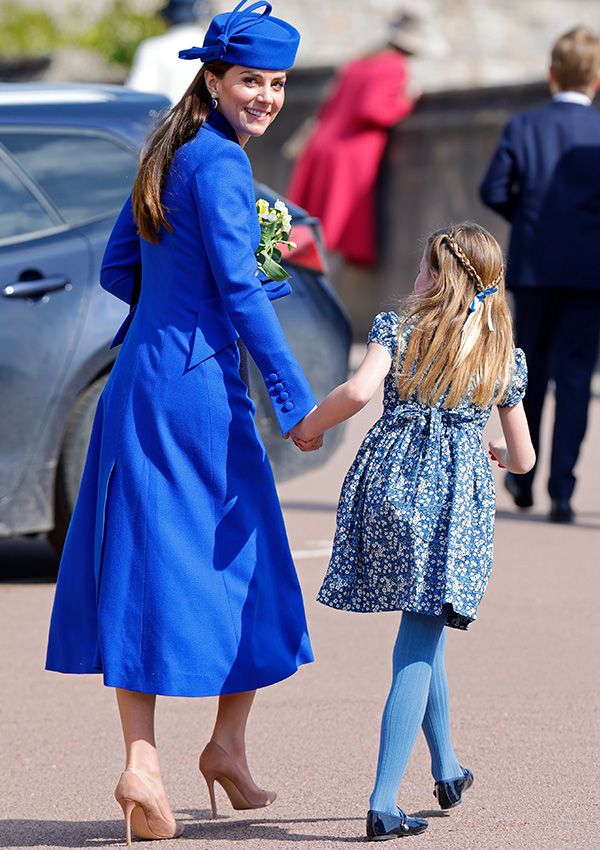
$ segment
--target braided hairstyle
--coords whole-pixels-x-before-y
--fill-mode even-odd
[[[514,368],[514,350],[511,319],[504,293],[503,257],[500,247],[492,235],[477,223],[465,222],[434,232],[427,241],[424,255],[432,280],[429,288],[408,298],[402,311],[396,370],[398,389],[401,399],[416,396],[421,403],[433,406],[443,395],[445,408],[455,407],[468,396],[474,403],[483,407],[499,400],[505,392]],[[490,327],[483,318],[485,310],[479,309],[469,322],[467,346],[463,332],[471,303],[476,294],[493,287],[499,288],[491,302],[487,302],[490,312]],[[401,342],[407,340],[405,351]]]
[[[451,252],[459,262],[473,283],[477,293],[482,292],[486,287],[471,261],[456,240],[450,234],[446,233],[442,235],[441,243],[447,246]],[[504,272],[503,265],[492,282],[487,285],[490,287],[494,287],[498,285],[503,276]]]

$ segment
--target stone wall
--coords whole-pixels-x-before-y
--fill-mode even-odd
[[[575,24],[583,23],[600,30],[600,4],[594,0],[443,0],[412,0],[421,8],[428,6],[430,10],[431,51],[429,56],[417,60],[414,65],[415,85],[426,91],[527,81],[543,77],[547,66],[549,46],[558,35]],[[304,36],[298,62],[301,67],[335,66],[380,44],[385,40],[387,18],[402,4],[399,0],[274,0],[275,11],[296,24]],[[95,0],[94,4],[85,4],[76,0],[52,0],[52,4],[36,0],[19,0],[24,5],[50,7],[56,15],[66,15],[75,5],[90,16],[100,13],[110,0]],[[136,8],[151,11],[163,5],[162,0],[128,0]],[[232,8],[233,0],[212,0],[216,12]]]

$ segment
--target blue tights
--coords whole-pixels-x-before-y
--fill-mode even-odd
[[[370,808],[377,811],[395,813],[397,809],[397,793],[419,730],[423,729],[431,756],[432,774],[436,781],[453,779],[463,775],[451,742],[450,731],[448,690],[444,659],[447,607],[437,617],[404,611],[393,653],[393,678],[382,719],[379,756],[375,786],[370,799]]]

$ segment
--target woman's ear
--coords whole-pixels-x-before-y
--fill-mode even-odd
[[[204,75],[206,86],[211,97],[218,98],[218,77],[214,73],[209,70],[205,70]]]
[[[434,271],[430,269],[430,275],[433,281],[436,282],[438,281],[439,277],[439,272],[435,271]]]

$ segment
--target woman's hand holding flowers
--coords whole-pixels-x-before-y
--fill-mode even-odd
[[[269,279],[275,281],[285,281],[291,277],[279,263],[282,257],[281,246],[287,246],[288,251],[296,247],[295,243],[289,239],[292,223],[292,219],[285,204],[280,200],[276,201],[274,207],[270,207],[267,201],[259,198],[256,202],[257,213],[261,232],[260,242],[256,254],[258,269]]]

